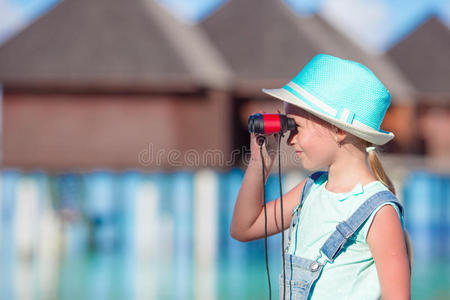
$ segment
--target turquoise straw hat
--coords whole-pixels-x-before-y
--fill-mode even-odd
[[[377,145],[383,145],[394,137],[393,133],[381,130],[380,126],[390,102],[391,97],[388,91],[376,76],[366,67],[359,63],[324,54],[318,54],[303,68],[299,74],[283,87],[278,89],[263,89],[262,91],[272,96],[299,107],[324,120],[362,139]]]

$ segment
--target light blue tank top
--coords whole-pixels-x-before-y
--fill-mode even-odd
[[[363,186],[358,183],[351,192],[336,194],[325,189],[328,173],[324,173],[320,178],[316,180],[302,206],[300,213],[297,227],[291,234],[291,242],[287,253],[297,256],[313,259],[318,257],[320,248],[328,238],[336,229],[338,223],[349,218],[365,200],[376,193],[388,190],[381,182],[375,181]],[[314,288],[314,292],[311,296],[311,300],[328,299],[332,290],[334,299],[380,299],[381,293],[375,264],[366,240],[368,231],[375,215],[379,209],[385,205],[391,205],[397,210],[403,228],[403,219],[397,206],[392,202],[387,202],[376,209],[358,231],[349,239],[344,251],[331,263],[327,262]]]

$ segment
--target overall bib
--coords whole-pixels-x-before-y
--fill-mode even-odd
[[[292,255],[287,253],[291,239],[291,235],[294,231],[298,223],[299,211],[314,182],[324,173],[319,171],[309,177],[303,189],[300,203],[293,211],[293,215],[289,231],[289,241],[288,245],[285,249],[285,273],[286,279],[284,280],[282,271],[279,277],[279,290],[280,300],[283,300],[283,289],[285,292],[285,300],[307,300],[312,292],[316,281],[318,280],[326,262],[333,262],[340,252],[347,241],[369,217],[374,210],[382,204],[388,202],[394,202],[399,208],[402,213],[403,209],[402,206],[393,193],[386,191],[379,192],[370,197],[345,221],[339,223],[334,231],[321,247],[317,257],[315,260]]]

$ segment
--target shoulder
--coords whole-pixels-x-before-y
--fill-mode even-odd
[[[390,219],[395,218],[395,221],[399,223],[402,229],[404,227],[403,222],[402,208],[400,207],[397,199],[388,189],[388,188],[378,181],[375,182],[371,183],[364,190],[364,195],[360,204],[362,204],[370,198],[375,195],[381,195],[378,197],[382,197],[382,200],[387,200],[380,203],[373,211],[369,216],[362,227],[360,231],[361,236],[363,240],[367,241],[368,234],[371,229],[373,223],[376,216],[382,216],[376,218],[381,219],[388,218]],[[391,219],[389,223],[393,223]]]
[[[371,218],[375,216],[379,210],[386,206],[392,207],[397,213],[398,217],[401,217],[403,212],[403,208],[396,195],[395,195],[383,184],[379,181],[375,181],[368,185],[366,189],[367,193],[366,194],[366,200],[373,196],[380,198],[377,200],[381,200],[376,208],[371,215]]]
[[[395,254],[391,249],[396,249],[405,250],[401,247],[405,245],[403,228],[402,223],[394,206],[392,205],[383,205],[374,216],[373,220],[370,225],[366,240],[375,259],[378,253],[381,255],[389,249],[390,249],[389,253]]]
[[[362,204],[371,198],[372,202],[379,203],[375,210],[373,214],[379,209],[385,205],[389,204],[395,207],[400,208],[400,212],[402,209],[402,205],[394,194],[383,184],[379,181],[373,181],[363,187],[361,197],[359,202]]]

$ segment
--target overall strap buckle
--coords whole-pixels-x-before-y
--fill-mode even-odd
[[[319,270],[320,266],[324,266],[328,260],[329,261],[331,262],[327,256],[323,254],[323,253],[320,249],[320,253],[315,260],[311,263],[310,268],[310,270],[313,272],[317,272],[315,271]]]

